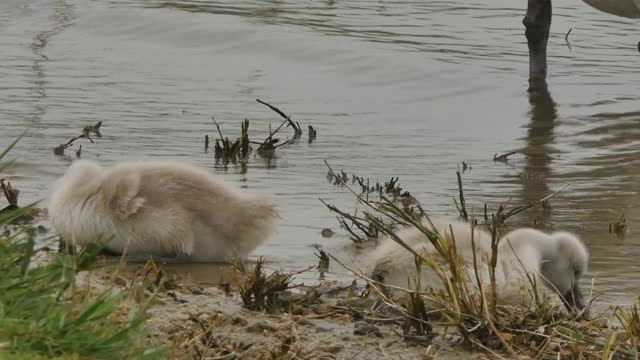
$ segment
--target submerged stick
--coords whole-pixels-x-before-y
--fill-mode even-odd
[[[102,137],[100,130],[101,124],[102,126],[102,121],[100,121],[94,125],[85,126],[82,130],[82,133],[78,136],[71,138],[67,143],[58,145],[53,150],[54,155],[64,155],[64,151],[71,146],[77,140],[81,138],[87,138],[91,143],[95,143],[94,142],[90,135],[92,133],[96,135],[96,137]]]
[[[298,138],[302,135],[302,131],[299,124],[292,121],[290,115],[287,115],[282,111],[276,107],[270,104],[259,99],[256,99],[256,101],[268,107],[273,111],[280,115],[285,121],[290,126],[294,129],[294,139]],[[275,130],[274,134],[281,128],[283,124],[282,124]]]
[[[77,140],[81,138],[85,138],[89,139],[91,143],[95,143],[94,142],[88,135],[82,134],[80,135],[75,137],[71,139],[66,143],[64,144],[60,144],[59,146],[55,147],[53,151],[55,155],[64,155],[64,150],[71,146]]]
[[[564,38],[565,40],[566,45],[571,49],[571,46],[568,38],[569,38],[570,33],[572,32],[572,28],[570,28],[566,34]]]
[[[465,222],[468,222],[468,214],[466,208],[463,190],[462,183],[461,174],[459,168],[456,172],[457,179],[458,183],[459,193],[460,205],[460,209],[459,209],[461,217],[463,218]]]
[[[497,154],[494,154],[493,160],[495,161],[506,162],[508,161],[508,157],[511,155],[518,153],[514,151],[507,153],[498,156]]]
[[[308,143],[312,143],[316,138],[317,134],[317,131],[312,127],[314,126],[308,125],[308,135],[309,133]]]

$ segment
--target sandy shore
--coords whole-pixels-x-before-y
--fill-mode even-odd
[[[151,317],[148,323],[151,329],[150,344],[164,344],[177,348],[173,357],[179,359],[203,358],[220,359],[260,359],[283,358],[344,359],[375,359],[379,358],[410,359],[451,359],[482,358],[482,354],[475,354],[455,345],[456,338],[436,336],[429,344],[416,344],[405,340],[399,326],[367,318],[359,319],[343,309],[350,308],[357,312],[365,313],[375,304],[372,299],[356,297],[349,300],[344,292],[329,296],[322,296],[313,304],[306,307],[294,307],[292,313],[283,312],[271,314],[243,309],[241,299],[236,292],[227,293],[219,287],[206,287],[191,286],[166,292],[160,296],[149,312]]]

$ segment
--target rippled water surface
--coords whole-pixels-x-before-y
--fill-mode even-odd
[[[324,227],[337,228],[337,223],[318,198],[345,208],[353,204],[352,195],[326,182],[325,158],[337,168],[382,181],[397,174],[403,187],[414,193],[433,214],[455,214],[452,198],[456,193],[455,168],[463,160],[473,167],[463,175],[469,206],[495,205],[511,197],[515,205],[539,199],[569,183],[569,187],[552,201],[552,209],[530,211],[518,220],[521,224],[544,221],[546,226],[576,231],[587,240],[592,256],[590,276],[596,276],[597,289],[605,292],[603,300],[627,304],[640,294],[640,241],[635,230],[640,222],[640,90],[639,23],[602,14],[576,0],[556,3],[549,47],[549,91],[527,93],[527,47],[521,22],[527,2],[510,0],[464,1],[315,1],[293,0],[268,1],[42,0],[7,0],[0,2],[0,146],[5,146],[28,127],[32,128],[12,153],[17,162],[6,175],[21,192],[21,203],[45,197],[53,180],[64,172],[72,158],[53,155],[52,148],[74,136],[83,126],[103,120],[103,137],[92,144],[81,138],[83,157],[108,164],[128,159],[176,159],[206,167],[229,181],[254,191],[274,194],[280,205],[282,218],[277,236],[256,251],[278,266],[298,270],[316,262],[312,245],[318,242],[339,253],[351,245],[343,231],[328,241],[319,234]],[[317,141],[308,145],[305,133],[301,142],[278,149],[276,160],[251,159],[247,167],[216,165],[211,153],[204,153],[203,134],[215,135],[212,114],[228,135],[238,134],[241,120],[249,118],[251,135],[262,139],[281,120],[255,99],[273,102],[305,127],[311,123],[318,131]],[[608,226],[624,213],[632,231],[622,240],[608,234]],[[507,164],[492,161],[493,154],[518,150]],[[333,265],[331,276],[339,278],[347,273]],[[206,277],[206,270],[193,267],[193,277]],[[563,38],[571,27],[569,47]],[[307,272],[306,279],[318,278],[316,272]]]

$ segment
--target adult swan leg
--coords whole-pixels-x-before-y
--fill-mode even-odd
[[[547,47],[552,15],[552,7],[551,0],[528,0],[528,5],[526,14],[522,22],[526,28],[525,33],[527,39],[529,51],[529,79],[530,83],[536,83],[546,78],[547,68],[546,56],[547,52]]]
[[[546,55],[547,45],[552,15],[552,7],[551,0],[528,0],[527,12],[523,20],[523,23],[526,29],[525,33],[528,43],[530,63],[529,79],[531,87],[545,82],[547,70]],[[630,18],[640,18],[640,0],[582,0],[586,3],[598,10],[610,14]],[[638,46],[640,51],[640,42]]]

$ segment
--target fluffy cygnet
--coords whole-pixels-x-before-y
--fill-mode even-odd
[[[127,254],[135,256],[154,256],[176,257],[189,261],[225,261],[235,257],[244,258],[272,233],[278,216],[274,202],[269,198],[240,191],[200,168],[176,162],[127,162],[106,169],[91,161],[79,160],[74,162],[56,183],[50,200],[49,215],[56,232],[65,240],[80,243],[104,241],[108,251],[120,254],[127,250]]]
[[[366,263],[374,278],[381,280],[386,284],[399,287],[414,287],[413,281],[416,274],[415,262],[413,254],[388,237],[384,237],[379,244],[368,257]],[[450,221],[439,219],[432,219],[433,225],[443,237],[447,234],[451,234],[450,227],[453,231],[458,253],[463,259],[472,259],[473,257],[470,225],[460,221]],[[409,227],[396,232],[397,236],[419,254],[431,255],[435,261],[442,265],[446,264],[432,244],[422,232],[415,227]],[[476,227],[473,235],[477,257],[483,257],[487,263],[491,253],[491,234]],[[421,271],[421,285],[436,288],[442,285],[438,276],[428,265],[423,264]],[[426,220],[423,224],[427,229],[431,229],[430,225]]]
[[[544,283],[544,288],[558,294],[567,308],[575,307],[580,309],[585,306],[578,285],[579,280],[586,271],[588,263],[588,251],[579,238],[569,232],[555,232],[549,235],[529,227],[515,230],[503,236],[499,241],[496,271],[496,287],[499,300],[504,303],[514,303],[520,301],[522,294],[521,289],[531,287],[527,274],[539,285]],[[416,272],[413,255],[390,238],[384,238],[381,244],[370,254],[369,265],[372,276],[386,284],[400,287],[415,286],[408,280],[415,278]],[[476,283],[473,264],[473,251],[470,225],[462,222],[438,220],[433,223],[441,235],[450,234],[449,223],[453,231],[456,247],[459,255],[463,261],[470,285],[475,287]],[[488,232],[475,227],[474,236],[478,274],[484,287],[490,283],[488,267],[491,256],[491,236]],[[400,238],[419,253],[431,256],[444,265],[444,261],[423,233],[413,226],[396,233]],[[431,268],[426,264],[421,267],[420,280],[422,286],[430,286],[435,289],[443,287],[441,280]]]

